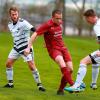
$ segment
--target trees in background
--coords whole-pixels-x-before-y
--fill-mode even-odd
[[[1,2],[2,5],[0,5],[0,31],[7,31],[8,27],[8,25],[7,27],[9,20],[8,13],[9,5],[10,7],[13,3],[13,1],[11,2],[8,0],[2,0],[2,4]]]
[[[83,13],[85,9],[85,6],[86,0],[82,0],[82,6],[80,8],[77,4],[78,0],[72,0],[72,1],[75,5],[77,9],[76,14],[77,12],[78,18],[77,16],[76,24],[78,31],[78,35],[80,36],[82,34],[83,24],[84,23],[83,18]]]
[[[84,20],[83,15],[83,13],[86,7],[87,2],[85,1],[87,0],[52,0],[46,5],[36,5],[30,4],[32,5],[26,5],[22,4],[18,5],[20,9],[21,18],[22,17],[26,19],[32,23],[34,25],[40,24],[48,19],[51,15],[51,13],[54,8],[59,9],[61,9],[63,13],[63,29],[64,27],[63,33],[67,33],[69,34],[70,32],[71,31],[65,29],[69,28],[74,35],[74,33],[76,34],[77,32],[77,35],[81,36],[83,32],[89,30],[87,33],[90,33],[87,35],[91,35],[92,29],[91,25],[87,24]],[[13,4],[18,4],[14,1],[16,0],[4,0],[0,0],[0,2],[2,1],[2,5],[0,4],[0,31],[7,31],[7,26],[9,19],[8,14],[8,10],[9,6],[11,6]],[[96,0],[95,3],[94,5],[90,6],[90,8],[92,7],[93,9],[93,7],[97,9],[98,11],[97,6],[99,9],[99,3],[96,3],[96,1],[99,2],[100,2],[99,0]],[[75,8],[71,7],[72,5],[73,4]],[[89,4],[93,4],[94,3],[91,3]],[[65,5],[67,4],[68,6]],[[92,2],[92,0],[90,1]],[[95,7],[96,5],[97,7]],[[66,32],[64,31],[66,30]]]

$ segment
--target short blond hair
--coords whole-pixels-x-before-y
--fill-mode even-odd
[[[18,11],[19,13],[19,11],[18,7],[14,6],[11,6],[9,9],[9,13],[10,15],[11,11]]]

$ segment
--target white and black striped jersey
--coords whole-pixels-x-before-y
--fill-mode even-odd
[[[28,42],[30,38],[30,31],[32,27],[33,29],[33,27],[30,23],[23,19],[19,18],[16,24],[12,23],[14,22],[9,22],[8,27],[12,34],[14,44],[14,48],[17,52],[21,54],[22,52],[23,54],[24,49],[27,48]]]
[[[93,29],[97,37],[100,36],[100,18],[98,18],[97,21],[94,26]]]

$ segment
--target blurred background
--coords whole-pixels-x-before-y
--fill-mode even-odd
[[[17,5],[19,7],[20,11],[20,17],[21,17],[29,21],[32,25],[36,26],[44,22],[50,18],[51,17],[51,13],[53,9],[61,9],[63,12],[63,18],[64,34],[66,35],[70,35],[87,36],[94,36],[94,34],[92,30],[92,26],[88,24],[87,24],[82,15],[84,11],[90,8],[94,9],[99,17],[100,13],[100,0],[0,0],[0,33],[4,32],[8,32],[8,28],[7,25],[9,21],[9,19],[8,10],[11,5]]]

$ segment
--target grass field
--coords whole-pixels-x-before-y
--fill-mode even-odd
[[[65,95],[64,96],[60,96],[56,95],[57,88],[58,88],[61,76],[61,74],[58,66],[49,57],[45,48],[43,48],[43,38],[41,37],[37,38],[36,42],[34,43],[35,59],[36,64],[41,76],[41,79],[43,83],[47,90],[45,93],[38,91],[37,87],[34,81],[31,73],[27,65],[23,60],[21,57],[14,65],[14,82],[15,88],[11,89],[3,88],[3,87],[7,82],[6,78],[6,74],[5,69],[6,71],[5,64],[8,54],[11,49],[13,44],[12,42],[12,38],[10,34],[0,34],[0,100],[100,100],[100,77],[99,75],[98,82],[98,89],[94,91],[95,90],[90,89],[91,77],[91,66],[87,66],[89,67],[87,71],[86,77],[85,77],[84,81],[86,84],[86,89],[84,92],[76,94],[70,94],[65,91]],[[84,57],[88,54],[97,49],[98,47],[97,43],[96,45],[96,41],[94,38],[90,38],[86,37],[87,38],[73,37],[65,37],[64,35],[64,40],[66,45],[69,49],[70,52],[72,56],[74,67],[73,77],[74,79],[75,80],[77,72],[80,59]]]

